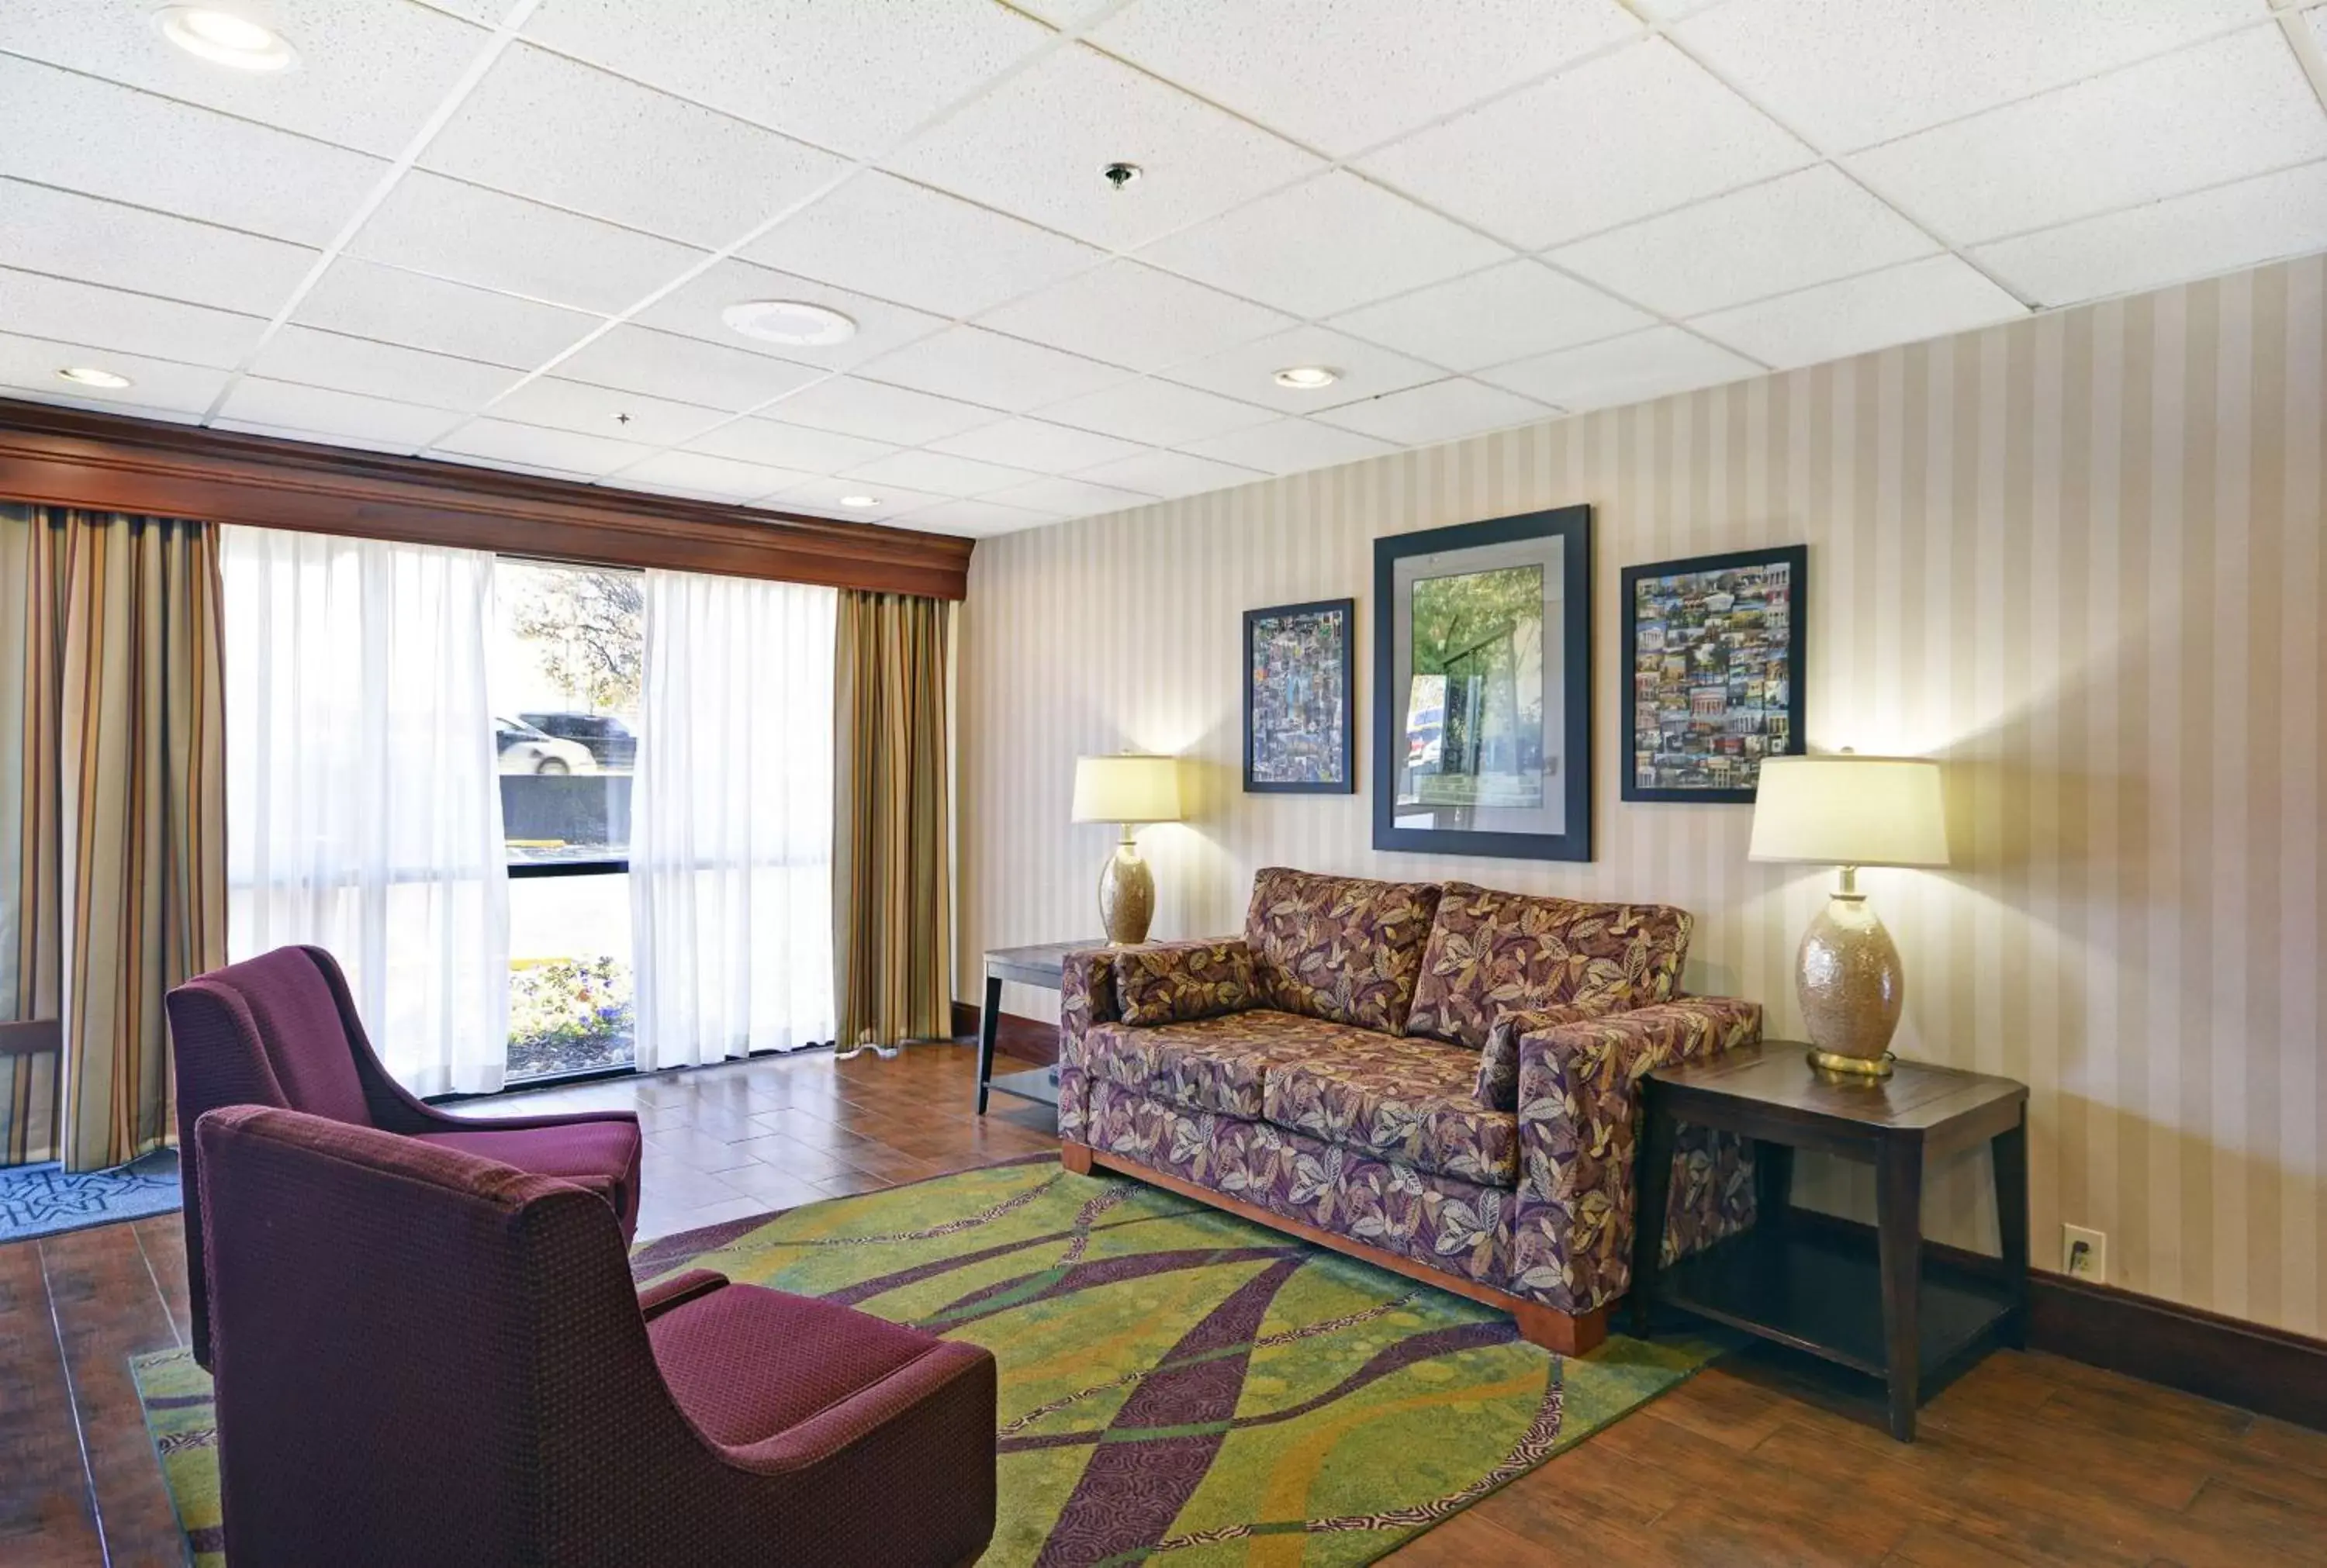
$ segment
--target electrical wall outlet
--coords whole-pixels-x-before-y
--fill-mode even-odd
[[[2105,1232],[2063,1224],[2061,1269],[2071,1276],[2089,1283],[2103,1284],[2107,1283],[2107,1241]]]

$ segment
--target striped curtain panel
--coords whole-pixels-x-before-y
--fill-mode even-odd
[[[5,1155],[11,1162],[55,1156],[71,1171],[113,1167],[167,1143],[174,1128],[164,994],[177,983],[225,962],[224,769],[217,532],[199,522],[0,504],[0,565],[15,590],[0,638],[14,667],[10,705],[0,709],[0,747],[12,747],[16,831],[0,883],[8,957],[0,1000],[20,1017],[55,1016],[61,1022],[61,1057],[10,1062]]]
[[[942,601],[914,595],[842,590],[836,628],[834,879],[835,966],[839,1042],[889,1044],[911,1039],[947,1039],[951,1033],[948,656],[951,606]]]

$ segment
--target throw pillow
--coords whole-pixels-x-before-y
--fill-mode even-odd
[[[1113,957],[1117,1003],[1122,1021],[1138,1027],[1194,1021],[1259,1005],[1249,949],[1240,938],[1151,944],[1122,950]]]

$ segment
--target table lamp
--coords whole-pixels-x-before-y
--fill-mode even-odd
[[[1106,935],[1112,945],[1131,945],[1145,941],[1153,916],[1155,891],[1150,869],[1138,852],[1134,831],[1142,824],[1181,820],[1182,809],[1176,759],[1168,756],[1123,754],[1078,757],[1072,802],[1073,822],[1117,822],[1122,825],[1122,837],[1104,866],[1099,882],[1099,907]]]
[[[1759,862],[1838,865],[1841,882],[1803,938],[1798,955],[1798,991],[1810,1042],[1809,1059],[1816,1068],[1874,1077],[1889,1076],[1894,1061],[1887,1048],[1900,1018],[1904,986],[1899,955],[1888,931],[1855,886],[1859,866],[1945,867],[1949,862],[1939,764],[1929,760],[1855,756],[1846,751],[1837,755],[1767,758],[1761,767],[1748,858]]]

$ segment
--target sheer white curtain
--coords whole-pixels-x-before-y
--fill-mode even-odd
[[[394,1076],[414,1093],[489,1092],[501,1087],[506,1060],[509,976],[506,866],[484,653],[494,557],[474,552],[229,526],[220,532],[225,603],[230,955],[238,960],[290,942],[326,947],[346,970],[362,1022]]]
[[[637,982],[637,1066],[643,1071],[827,1041],[835,1034],[830,878],[836,590],[807,585],[654,571],[646,574],[646,673],[631,826],[631,877]]]

